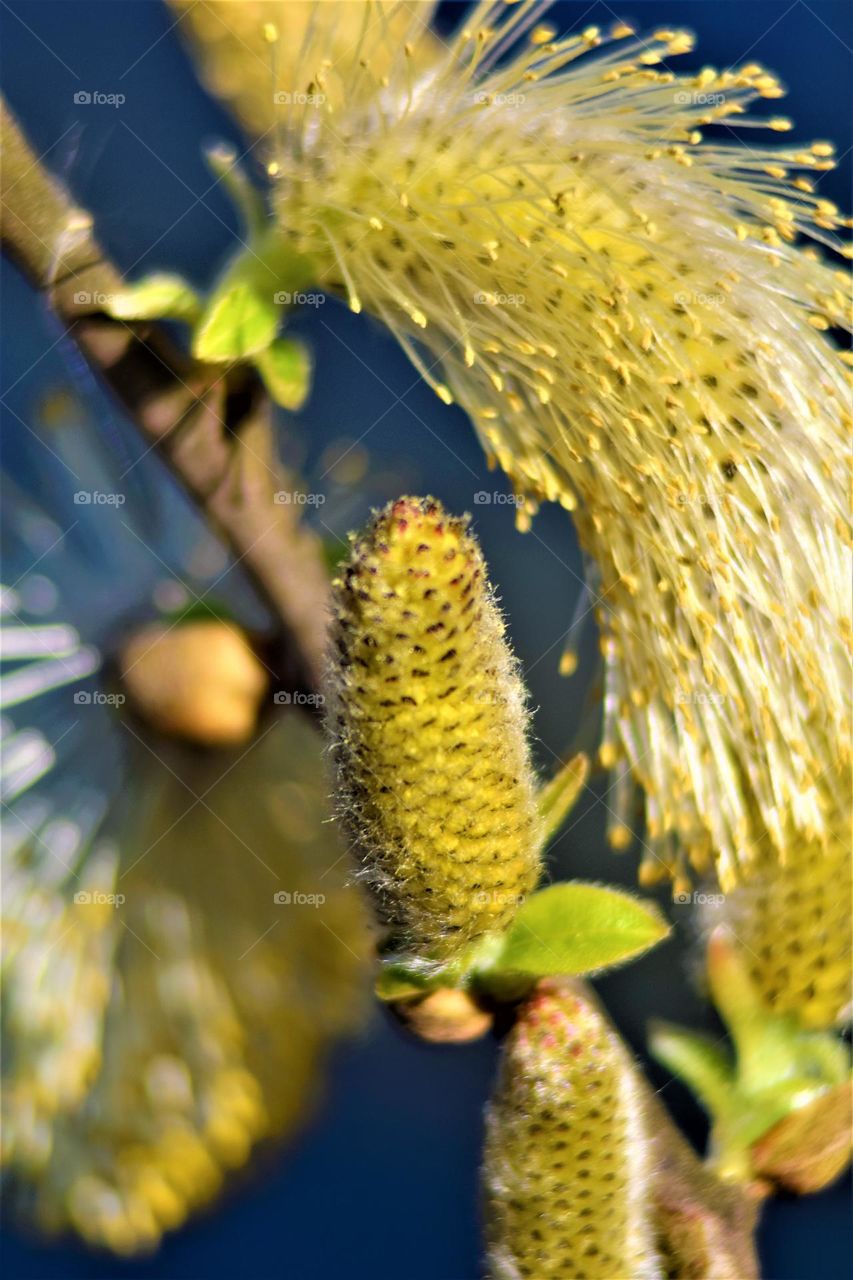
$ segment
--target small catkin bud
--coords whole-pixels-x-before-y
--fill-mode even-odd
[[[567,979],[543,980],[520,1010],[518,1020],[507,1041],[499,1085],[487,1118],[485,1177],[488,1250],[491,1280],[649,1280],[662,1274],[655,1247],[649,1189],[652,1178],[651,1142],[644,1119],[643,1091],[630,1056],[603,1015],[580,984]]]
[[[434,499],[403,497],[376,514],[363,537],[356,540],[334,592],[334,622],[326,713],[337,774],[338,812],[375,893],[380,919],[389,929],[388,947],[405,953],[409,961],[447,963],[477,936],[506,926],[540,875],[540,822],[526,736],[525,694],[504,636],[504,625],[487,581],[483,557],[465,519],[451,518]]]
[[[482,1037],[491,1029],[493,1022],[492,1014],[481,1006],[471,994],[457,988],[440,988],[419,999],[398,1001],[392,1007],[397,1018],[419,1039],[433,1043],[468,1043]]]
[[[255,729],[262,698],[268,686],[267,677],[244,632],[234,624],[209,619],[176,624],[152,624],[133,634],[120,654],[121,681],[138,713],[158,731],[210,746],[229,747],[247,742]]]

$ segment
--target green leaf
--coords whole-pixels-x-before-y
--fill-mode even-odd
[[[638,899],[627,893],[589,883],[571,882],[554,885],[534,894],[523,903],[497,949],[477,976],[487,980],[514,975],[534,977],[587,974],[637,956],[667,936],[671,929],[654,904]]]
[[[445,986],[455,986],[460,976],[456,970],[442,970],[427,972],[422,969],[407,966],[404,962],[391,961],[383,963],[375,984],[375,993],[379,999],[389,1002],[425,994],[438,987]]]
[[[791,1078],[803,1066],[809,1067],[811,1040],[792,1015],[776,1013],[769,1009],[754,982],[742,951],[730,929],[719,924],[713,931],[708,944],[707,971],[712,999],[728,1029],[734,1044],[738,1067],[739,1086],[743,1092],[755,1094],[771,1089]],[[804,1048],[806,1061],[801,1064]]]
[[[278,310],[271,295],[265,296],[245,280],[237,280],[225,285],[213,295],[195,332],[193,342],[193,354],[198,360],[214,363],[229,363],[257,356],[274,342],[279,321]]]
[[[285,409],[296,411],[302,406],[310,390],[312,363],[309,352],[303,344],[287,339],[282,339],[274,342],[255,359],[256,366],[273,401]]]
[[[730,1057],[711,1037],[660,1021],[656,1021],[650,1026],[649,1049],[658,1061],[692,1089],[712,1117],[725,1113],[730,1102],[734,1076],[734,1067]]]
[[[730,1033],[735,1053],[730,1057],[702,1035],[660,1023],[654,1026],[649,1045],[655,1057],[692,1088],[712,1119],[711,1168],[724,1180],[748,1181],[765,1172],[783,1181],[789,1177],[791,1186],[831,1176],[839,1155],[824,1133],[815,1133],[814,1149],[809,1144],[810,1124],[782,1123],[848,1079],[849,1051],[833,1031],[805,1031],[791,1015],[776,1013],[766,1005],[751,976],[734,934],[723,925],[713,930],[708,946],[707,971],[712,998]],[[814,1126],[823,1122],[822,1109],[815,1105]]]
[[[180,276],[164,273],[156,273],[128,286],[113,297],[105,310],[115,318],[133,321],[142,320],[174,319],[195,323],[202,311],[202,300],[195,290]]]
[[[346,539],[340,538],[328,538],[323,541],[321,549],[326,568],[330,575],[334,575],[351,549],[350,543]]]
[[[552,779],[540,787],[538,797],[538,804],[544,827],[543,844],[547,842],[560,828],[573,807],[589,773],[589,758],[582,753],[575,756],[562,766]]]

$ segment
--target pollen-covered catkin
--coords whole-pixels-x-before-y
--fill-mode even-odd
[[[726,894],[765,853],[784,867],[807,839],[823,847],[850,821],[849,544],[846,456],[850,424],[849,371],[831,332],[851,326],[848,274],[840,269],[848,220],[818,189],[834,150],[826,141],[786,147],[726,141],[726,124],[786,134],[792,125],[784,116],[750,114],[752,103],[782,97],[780,82],[757,62],[677,76],[674,61],[693,47],[689,33],[664,28],[637,37],[625,22],[557,37],[541,20],[546,5],[483,0],[469,9],[430,75],[416,74],[425,6],[411,5],[411,31],[401,43],[379,22],[367,25],[359,45],[338,59],[320,30],[302,58],[304,89],[333,60],[321,100],[289,115],[275,141],[274,205],[284,247],[314,261],[317,278],[387,324],[438,397],[467,411],[488,454],[513,480],[523,528],[543,501],[558,501],[572,513],[593,573],[605,664],[603,763],[637,780],[646,795],[644,878],[715,869]],[[632,787],[622,785],[618,829],[624,844]]]
[[[488,1114],[485,1165],[486,1223],[491,1280],[649,1280],[662,1274],[654,1243],[651,1202],[651,1142],[645,1126],[642,1089],[629,1055],[613,1029],[580,984],[567,979],[543,980],[524,1004],[506,1046],[499,1085]]]
[[[525,693],[504,636],[504,625],[487,581],[483,557],[465,519],[451,518],[434,499],[403,497],[376,514],[365,534],[356,540],[334,591],[334,623],[327,693],[328,721],[336,772],[338,812],[375,893],[380,919],[389,929],[388,947],[418,961],[447,962],[478,936],[507,925],[523,896],[535,886],[540,872],[540,829],[526,735]]]

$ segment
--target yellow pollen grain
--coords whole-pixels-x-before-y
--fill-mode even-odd
[[[565,677],[569,677],[575,673],[578,667],[579,660],[577,653],[573,650],[565,650],[561,656],[559,664],[559,674]]]

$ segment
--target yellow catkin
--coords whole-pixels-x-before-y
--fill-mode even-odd
[[[563,978],[542,981],[520,1010],[517,1023],[506,1042],[500,1080],[488,1113],[485,1164],[486,1220],[490,1273],[493,1280],[612,1280],[616,1277],[649,1280],[662,1275],[655,1247],[651,1205],[652,1149],[643,1114],[643,1095],[630,1056],[612,1028],[578,983]]]
[[[308,100],[320,101],[323,91],[317,80],[323,78],[323,67],[316,64],[306,76],[302,53],[309,22],[326,37],[329,66],[356,50],[364,29],[383,24],[396,48],[400,51],[412,17],[392,0],[348,0],[342,5],[313,0],[167,0],[179,19],[180,29],[191,41],[205,83],[231,110],[250,134],[264,135],[290,112],[300,113]],[[427,30],[431,5],[421,5],[423,34],[417,53],[419,62],[428,61],[440,49]]]
[[[572,509],[582,544],[597,568],[598,621],[606,642],[606,756],[626,769],[645,791],[647,843],[656,867],[676,875],[685,856],[700,870],[713,862],[726,891],[741,876],[763,831],[778,866],[797,857],[805,839],[825,847],[850,812],[840,767],[849,737],[849,670],[844,638],[850,611],[845,457],[850,423],[848,379],[829,331],[850,324],[849,294],[831,265],[799,242],[809,236],[830,249],[841,246],[844,220],[797,179],[832,166],[830,147],[738,146],[701,129],[736,117],[739,128],[768,126],[747,113],[753,101],[782,94],[776,78],[757,65],[677,76],[669,63],[691,46],[685,33],[664,31],[636,40],[625,27],[531,43],[523,38],[542,14],[537,6],[484,3],[469,11],[432,75],[416,81],[402,51],[388,64],[392,41],[377,23],[354,55],[337,61],[325,102],[299,116],[276,141],[275,209],[285,244],[314,259],[318,279],[387,322],[429,384],[467,410],[486,450],[510,475],[524,502],[523,526],[543,498]],[[320,33],[306,56],[310,67],[324,58]]]
[[[405,497],[376,514],[365,534],[356,540],[334,592],[334,625],[328,689],[328,724],[333,740],[339,815],[354,844],[389,934],[389,947],[423,962],[451,960],[473,938],[509,923],[522,896],[534,887],[540,872],[540,840],[534,781],[528,754],[524,692],[504,636],[504,626],[487,581],[483,557],[465,519],[451,518],[434,499]]]
[[[824,1028],[849,1019],[853,996],[851,968],[851,933],[853,929],[853,870],[850,840],[840,831],[826,848],[814,841],[801,841],[791,859],[781,868],[773,859],[760,860],[744,881],[726,895],[722,908],[739,944],[741,955],[765,1001],[774,1011],[794,1015],[807,1028]]]

